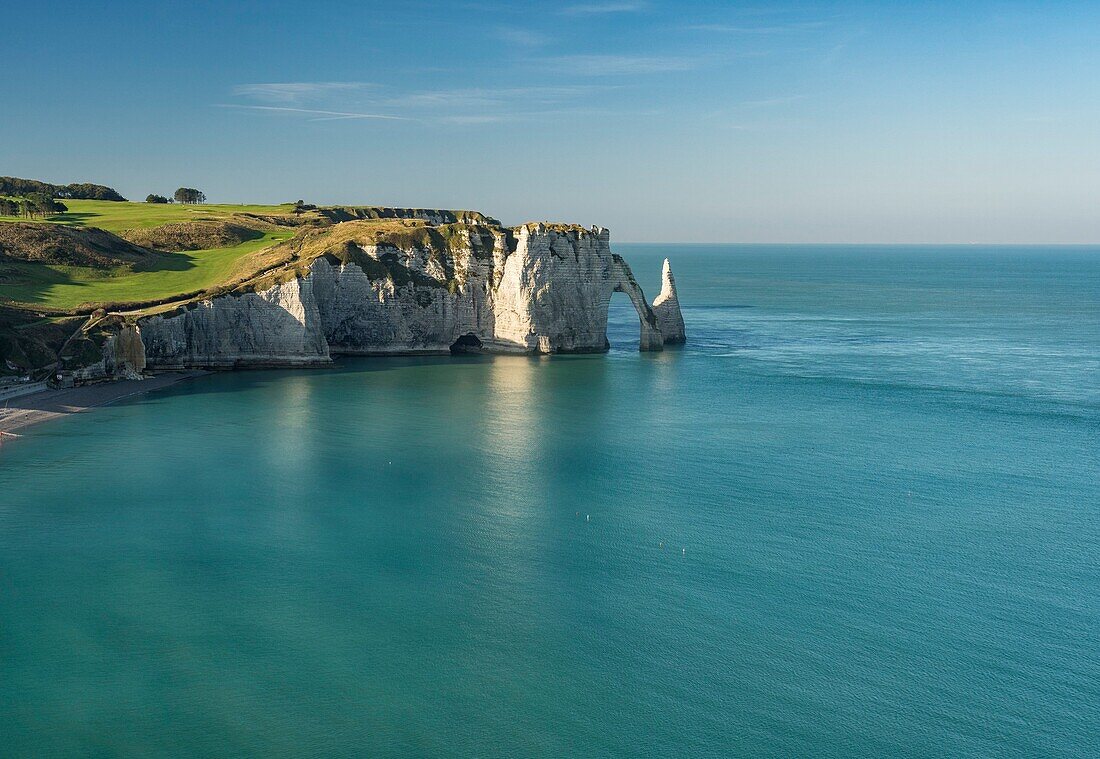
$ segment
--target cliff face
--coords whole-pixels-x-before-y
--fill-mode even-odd
[[[59,369],[71,370],[74,379],[81,382],[93,382],[111,378],[139,379],[146,366],[144,343],[137,327],[126,323],[118,316],[109,316],[71,338],[61,352]]]
[[[641,351],[662,350],[664,342],[683,342],[684,329],[667,260],[665,267],[666,289],[655,308],[648,305],[625,260],[611,252],[607,229],[531,224],[512,229],[473,223],[458,223],[431,232],[417,228],[415,236],[374,239],[350,225],[323,255],[317,256],[287,280],[194,303],[177,312],[141,318],[137,324],[149,369],[324,364],[335,354],[371,355],[476,351],[530,353],[598,352],[608,349],[606,334],[609,301],[615,291],[627,293],[639,315]]]
[[[263,291],[223,296],[200,302],[178,314],[170,316],[153,316],[137,322],[145,349],[146,365],[151,368],[233,368],[239,366],[279,366],[326,363],[330,360],[328,345],[320,328],[320,321],[312,291],[312,277],[304,277],[275,285]]]
[[[615,291],[627,293],[639,315],[640,325],[640,351],[662,350],[663,342],[655,316],[625,261],[610,251],[608,230],[604,229],[583,230],[579,228],[556,229],[540,225],[526,225],[518,229],[516,251],[505,260],[494,304],[496,341],[507,346],[517,346],[526,351],[540,353],[605,351],[608,347],[606,333],[608,309],[612,295]]]

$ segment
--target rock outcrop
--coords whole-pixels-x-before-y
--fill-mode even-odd
[[[413,227],[382,236],[367,222],[348,221],[311,237],[308,250],[321,253],[296,261],[296,266],[229,293],[136,320],[149,369],[311,365],[330,363],[333,355],[372,355],[458,352],[569,353],[606,351],[608,308],[613,292],[625,292],[639,316],[641,351],[660,351],[666,342],[684,341],[684,326],[669,265],[665,262],[665,287],[651,308],[625,260],[611,251],[608,230],[567,225],[529,224],[510,229],[478,219],[435,227]]]
[[[66,343],[60,354],[57,370],[70,372],[74,380],[81,383],[93,382],[108,379],[139,379],[147,366],[142,336],[137,326],[126,322],[119,316],[113,315],[93,322],[92,327],[84,327]]]
[[[138,322],[144,345],[147,365],[151,368],[173,369],[192,368],[222,368],[306,365],[331,362],[329,348],[321,329],[320,321],[312,291],[312,277],[302,277],[274,285],[262,291],[227,295],[197,302],[182,309],[179,313],[150,316]]]
[[[662,350],[663,342],[656,318],[625,261],[610,251],[608,230],[600,228],[558,227],[530,223],[517,229],[515,252],[505,258],[494,293],[492,342],[505,350],[514,349],[536,353],[595,352],[608,350],[606,334],[608,309],[613,292],[626,292],[637,311],[640,323],[640,351]]]
[[[661,331],[664,344],[683,344],[686,340],[685,326],[679,304],[675,281],[671,268],[670,261],[666,258],[663,263],[662,274],[662,290],[653,303],[653,310],[657,318]]]

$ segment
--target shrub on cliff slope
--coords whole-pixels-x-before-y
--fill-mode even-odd
[[[201,250],[233,246],[263,236],[263,231],[238,224],[218,221],[196,221],[163,225],[158,227],[141,229],[126,230],[119,235],[132,243],[148,248],[163,251],[180,251]]]
[[[143,260],[151,255],[150,251],[102,230],[72,228],[59,225],[15,222],[0,224],[0,257],[21,261],[59,265],[107,268],[133,264]]]
[[[42,313],[0,306],[0,375],[21,375],[52,364],[57,359],[57,352],[84,319],[77,317],[51,318]]]

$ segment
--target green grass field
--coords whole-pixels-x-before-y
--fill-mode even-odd
[[[245,257],[290,238],[295,230],[287,228],[267,232],[261,237],[230,247],[174,253],[170,258],[170,266],[138,272],[123,269],[110,271],[87,268],[24,263],[6,265],[0,281],[0,299],[58,309],[74,309],[83,305],[150,301],[203,290],[231,279],[242,271]],[[227,219],[236,213],[289,214],[292,206],[149,204],[145,203],[69,200],[64,202],[70,211],[46,218],[43,223],[96,227],[115,233],[128,229],[153,227],[178,222]],[[0,221],[26,221],[13,217],[0,217]]]
[[[71,267],[24,263],[11,265],[14,282],[0,282],[0,299],[58,309],[70,310],[86,304],[90,307],[97,304],[151,301],[203,290],[232,279],[234,274],[241,271],[242,260],[247,256],[290,238],[292,231],[267,233],[262,237],[231,247],[175,253],[173,257],[179,257],[178,268],[136,272],[127,270],[105,271],[83,267]]]
[[[251,213],[267,215],[290,214],[293,207],[289,205],[205,205],[155,204],[140,202],[118,202],[83,200],[63,200],[69,212],[46,217],[45,221],[67,225],[96,227],[115,233],[128,229],[154,227],[172,223],[206,220],[224,220],[236,213]],[[0,221],[27,221],[16,217],[0,217]]]

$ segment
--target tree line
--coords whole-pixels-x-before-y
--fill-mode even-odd
[[[56,198],[126,201],[121,195],[109,187],[84,183],[76,183],[62,186],[39,181],[12,177],[0,177],[0,216],[20,216],[29,218],[67,212],[68,208]],[[201,204],[206,202],[206,195],[196,188],[179,187],[171,198],[157,194],[149,194],[144,200],[148,203],[162,203]]]
[[[0,197],[0,216],[19,216],[28,218],[43,217],[48,215],[68,212],[68,208],[61,202],[57,200],[48,193],[37,192],[18,199]]]
[[[125,198],[111,187],[90,183],[73,183],[65,185],[58,185],[35,180],[3,176],[0,180],[0,195],[24,197],[43,194],[57,198],[99,200],[125,202]]]
[[[176,190],[171,199],[165,196],[156,194],[148,194],[144,202],[158,204],[163,204],[175,202],[185,204],[201,204],[206,202],[206,195],[198,189],[181,187]]]

